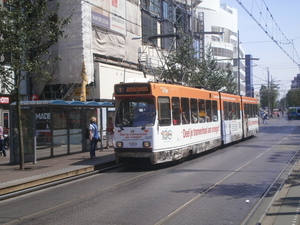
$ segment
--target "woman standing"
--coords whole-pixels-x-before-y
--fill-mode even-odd
[[[97,143],[99,139],[98,127],[96,123],[96,117],[93,116],[92,118],[91,116],[89,128],[90,134],[90,158],[96,158],[95,153],[96,148],[97,144]]]

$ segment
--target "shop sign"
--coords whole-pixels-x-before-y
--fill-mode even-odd
[[[0,97],[0,104],[9,104],[9,97]]]
[[[35,101],[39,100],[39,96],[35,94],[34,93],[31,97],[32,102],[33,101]]]

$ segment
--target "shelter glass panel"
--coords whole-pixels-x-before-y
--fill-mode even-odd
[[[68,152],[67,145],[68,145],[67,141],[68,133],[68,122],[67,124],[68,118],[68,112],[67,107],[53,107],[53,134],[53,144],[54,150],[53,154],[56,155],[67,154]]]
[[[82,119],[81,114],[82,108],[75,108],[71,110],[70,109],[69,117],[69,121],[70,143],[70,152],[77,152],[81,150],[82,138]]]

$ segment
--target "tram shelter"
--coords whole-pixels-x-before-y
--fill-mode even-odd
[[[21,101],[21,114],[23,126],[24,157],[24,161],[36,163],[40,159],[59,156],[79,152],[89,151],[90,145],[90,141],[85,138],[86,131],[89,126],[91,116],[96,116],[101,139],[97,147],[103,149],[104,124],[107,118],[109,109],[114,109],[114,102],[91,102],[73,101],[53,100],[51,101]],[[10,152],[10,163],[15,164],[19,163],[19,147],[16,106],[16,102],[10,105]]]

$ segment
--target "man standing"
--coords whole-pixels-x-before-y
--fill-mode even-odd
[[[6,152],[4,142],[4,135],[3,128],[0,123],[0,151],[2,151],[3,157],[6,157]]]

